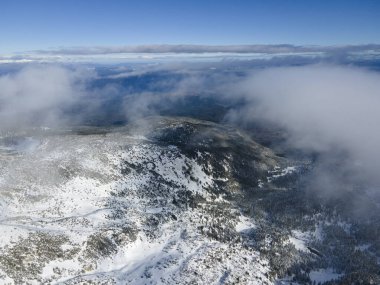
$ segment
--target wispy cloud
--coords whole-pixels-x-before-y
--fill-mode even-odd
[[[85,70],[71,70],[57,66],[45,66],[34,66],[26,67],[14,73],[4,75],[0,76],[0,131],[12,130],[29,126],[54,125],[58,124],[64,120],[63,115],[65,108],[72,106],[85,94],[84,86],[83,84],[87,76]]]
[[[270,54],[281,53],[293,53],[316,52],[356,52],[372,50],[380,51],[380,45],[371,44],[367,45],[332,46],[299,46],[287,44],[283,44],[281,45],[152,45],[130,46],[114,46],[109,47],[105,46],[89,47],[80,47],[62,48],[36,51],[37,53],[46,54],[69,55],[84,55],[128,53],[266,53]]]
[[[283,57],[290,56],[332,58],[335,60],[344,60],[349,57],[380,57],[380,45],[375,44],[361,45],[333,46],[299,46],[287,44],[280,45],[151,45],[129,46],[101,46],[79,47],[67,47],[38,50],[10,55],[0,55],[0,63],[21,62],[78,62],[117,61],[140,60],[140,61],[159,60],[167,61],[188,59],[195,60],[219,60],[227,58],[246,59],[269,59],[279,55]]]
[[[265,120],[278,125],[285,129],[288,134],[288,143],[293,147],[320,153],[322,158],[321,165],[314,180],[324,184],[314,183],[315,188],[336,192],[340,189],[350,190],[348,185],[353,186],[349,182],[358,177],[367,184],[377,187],[380,183],[378,175],[380,168],[380,134],[377,129],[380,122],[380,114],[378,110],[380,103],[380,77],[379,73],[360,68],[325,65],[310,65],[312,66],[271,68],[253,73],[238,84],[232,84],[232,88],[236,91],[233,95],[234,100],[238,95],[246,103],[240,108],[229,113],[229,119],[236,121],[246,121]]]

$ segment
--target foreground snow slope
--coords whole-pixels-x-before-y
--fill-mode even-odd
[[[241,213],[240,209],[228,198],[225,190],[238,191],[236,180],[231,173],[234,166],[227,151],[220,159],[202,148],[202,144],[211,143],[200,139],[199,147],[188,152],[171,144],[168,138],[157,140],[157,134],[145,137],[125,129],[115,131],[96,132],[92,130],[56,133],[44,132],[30,136],[14,136],[10,138],[3,138],[0,161],[0,232],[0,284],[30,283],[77,284],[88,280],[101,284],[217,284],[229,283],[254,284],[270,284],[268,262],[255,250],[244,241],[244,233],[254,229],[254,221]],[[278,169],[276,158],[268,151],[252,142],[252,146],[263,155],[255,163],[258,172],[250,174],[257,186],[259,180],[255,175],[264,179],[270,170]],[[163,133],[167,129],[184,131],[182,124],[171,125],[166,123],[161,126]]]

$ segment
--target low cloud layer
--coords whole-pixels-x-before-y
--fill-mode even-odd
[[[64,110],[75,104],[84,93],[83,82],[86,77],[83,71],[79,70],[70,70],[66,68],[55,66],[42,65],[26,67],[16,72],[0,76],[0,129],[3,131],[37,125],[38,126],[45,125],[49,126],[58,124],[65,120],[62,116]]]
[[[349,52],[358,52],[371,50],[376,51],[380,51],[380,45],[373,44],[363,45],[333,46],[299,46],[287,44],[282,44],[278,45],[151,45],[129,46],[106,46],[84,47],[58,48],[60,49],[42,50],[36,52],[43,54],[74,55],[87,55],[106,54],[129,53],[267,53],[265,54],[288,53],[317,52],[332,52],[336,53]]]
[[[312,59],[321,61],[326,60],[329,62],[346,63],[353,60],[367,60],[379,59],[380,53],[380,45],[376,44],[356,45],[326,46],[294,45],[288,44],[266,45],[159,45],[120,46],[95,46],[73,47],[62,47],[39,50],[21,52],[14,54],[0,54],[0,64],[38,62],[100,62],[104,63],[134,61],[149,61],[153,60],[165,62],[186,61],[203,61],[233,59],[238,60],[259,59],[266,60],[276,58],[290,58],[295,57]]]
[[[245,105],[240,109],[230,113],[229,118],[233,120],[251,121],[256,120],[266,120],[281,126],[289,133],[289,145],[323,154],[325,162],[322,167],[326,167],[326,171],[318,170],[320,178],[337,189],[337,185],[343,185],[356,174],[368,182],[372,181],[374,185],[379,185],[380,159],[380,134],[379,130],[380,120],[380,74],[357,68],[320,65],[312,66],[276,68],[272,68],[252,73],[249,77],[235,87],[238,91],[238,96],[245,100]],[[337,177],[340,172],[343,177]]]

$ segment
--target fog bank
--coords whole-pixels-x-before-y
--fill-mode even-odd
[[[280,125],[289,133],[288,143],[295,147],[325,154],[325,157],[329,157],[329,169],[322,175],[325,181],[329,180],[334,174],[334,169],[331,169],[331,161],[335,161],[337,173],[343,169],[345,173],[350,173],[350,180],[355,173],[360,177],[379,185],[380,161],[380,111],[380,74],[358,68],[321,65],[312,65],[314,66],[271,68],[254,72],[240,83],[234,85],[236,92],[233,99],[242,98],[245,102],[244,106],[229,113],[229,119],[235,121],[244,121],[265,120]],[[343,185],[345,181],[332,181],[330,185]],[[338,179],[347,179],[342,176]]]

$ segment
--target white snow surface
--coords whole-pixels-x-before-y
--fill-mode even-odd
[[[291,236],[289,236],[289,242],[293,244],[296,249],[304,252],[308,252],[307,243],[310,238],[310,233],[306,232],[302,232],[297,230],[293,230]]]
[[[278,166],[277,166],[272,170],[268,171],[269,176],[267,176],[267,181],[270,182],[271,182],[279,178],[293,173],[297,170],[295,166],[289,166],[283,169],[282,169]]]
[[[320,269],[316,271],[311,271],[309,275],[311,281],[315,281],[316,283],[320,282],[322,283],[336,279],[337,279],[343,275],[335,272],[334,271],[332,268],[328,268],[326,269]]]
[[[259,253],[239,242],[226,242],[215,240],[199,231],[200,226],[207,228],[212,221],[206,219],[205,211],[215,203],[224,203],[225,211],[236,210],[221,197],[217,197],[207,190],[214,187],[214,177],[206,174],[196,160],[188,158],[175,147],[163,147],[152,144],[143,137],[133,137],[118,132],[98,135],[61,134],[27,139],[28,146],[17,146],[17,153],[0,152],[0,254],[4,257],[0,262],[0,283],[16,284],[26,282],[33,284],[47,283],[56,284],[81,284],[91,280],[103,284],[221,284],[240,280],[241,284],[273,284],[266,276],[269,266],[266,260],[260,258]],[[229,221],[233,230],[240,232],[254,227],[254,222],[247,217],[239,215]],[[187,192],[203,198],[205,206],[196,208],[178,206],[173,202],[188,197]],[[17,249],[26,244],[29,249],[18,258],[24,269],[16,272],[5,266],[5,261],[11,261]],[[41,257],[44,246],[63,252],[56,256]],[[102,249],[110,247],[106,253],[98,254],[92,249],[98,245]],[[31,273],[32,264],[37,269]],[[28,271],[29,277],[23,277]]]

